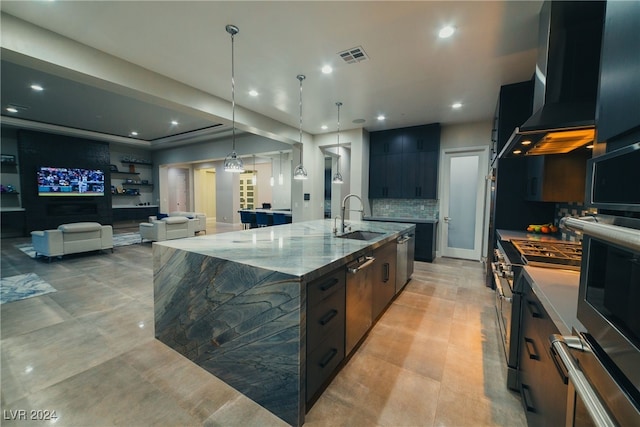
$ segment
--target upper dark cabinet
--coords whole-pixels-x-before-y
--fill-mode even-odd
[[[600,69],[599,90],[596,119],[597,138],[599,142],[608,142],[607,151],[617,148],[614,139],[623,140],[621,145],[627,145],[625,137],[630,136],[628,143],[637,142],[636,138],[640,130],[640,96],[640,56],[638,52],[640,48],[640,31],[638,31],[638,23],[640,19],[640,1],[607,1],[606,6]]]
[[[440,124],[435,124],[375,132],[370,133],[370,165],[369,198],[437,199],[437,183],[440,140]]]

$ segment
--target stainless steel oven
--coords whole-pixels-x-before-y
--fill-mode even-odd
[[[521,294],[514,291],[514,286],[521,272],[522,267],[518,253],[509,241],[498,241],[494,253],[494,260],[491,264],[492,272],[496,289],[495,296],[495,305],[498,329],[501,337],[507,369],[507,386],[514,390],[518,390],[517,373],[519,357],[518,353],[519,349],[518,343],[520,318]]]

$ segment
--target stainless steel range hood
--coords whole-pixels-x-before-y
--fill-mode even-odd
[[[590,144],[595,138],[595,115],[602,33],[605,3],[598,1],[546,1],[540,11],[538,59],[536,66],[533,108],[535,112],[528,120],[515,130],[499,155],[500,158],[530,155],[539,155],[567,153]]]

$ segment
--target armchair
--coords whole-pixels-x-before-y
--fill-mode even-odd
[[[190,219],[185,216],[171,216],[160,219],[162,220],[153,219],[149,222],[144,222],[139,224],[139,230],[141,238],[141,243],[145,240],[157,241],[161,241],[181,238],[192,237],[195,235],[195,221]]]

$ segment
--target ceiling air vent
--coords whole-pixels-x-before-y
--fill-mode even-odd
[[[352,64],[365,61],[369,59],[362,47],[358,46],[338,53],[338,54],[347,64]]]

